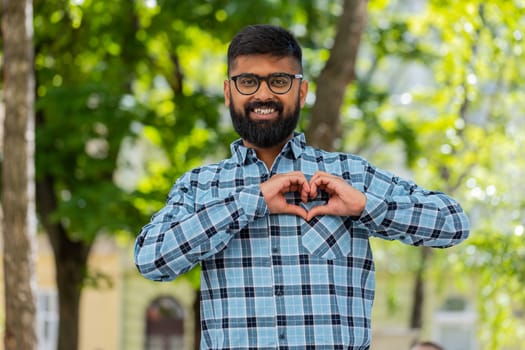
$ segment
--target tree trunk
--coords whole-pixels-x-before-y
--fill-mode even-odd
[[[340,110],[344,99],[346,88],[355,77],[355,65],[362,34],[366,24],[367,0],[345,0],[342,13],[337,28],[334,44],[330,52],[330,56],[317,81],[316,100],[313,107],[310,123],[306,135],[309,144],[328,150],[334,150],[337,146],[338,140],[341,136]]]
[[[51,215],[57,210],[58,204],[55,192],[54,180],[50,176],[37,180],[37,209],[42,223],[49,238],[55,257],[56,278],[58,293],[59,320],[58,333],[58,345],[57,350],[71,350],[78,349],[80,299],[83,281],[86,275],[88,257],[92,244],[82,241],[75,241],[71,240],[65,228],[58,222],[52,220]]]
[[[80,301],[82,286],[86,273],[87,260],[89,253],[89,246],[82,242],[72,242],[64,237],[65,232],[61,232],[61,240],[62,244],[58,257],[55,261],[58,293],[59,317],[58,342],[57,350],[65,350],[78,349],[79,335]]]
[[[410,328],[415,329],[421,329],[423,326],[423,310],[425,298],[425,280],[424,276],[427,264],[427,260],[428,261],[432,252],[430,247],[421,247],[421,254],[420,258],[419,265],[414,281],[413,294],[411,314],[410,321]]]
[[[312,110],[311,119],[306,134],[309,144],[328,150],[334,150],[338,148],[338,141],[342,135],[340,112],[347,86],[355,79],[355,65],[362,34],[366,26],[367,0],[345,0],[342,14],[339,20],[335,41],[330,53],[330,57],[317,80],[316,100]],[[421,328],[423,324],[423,310],[425,291],[424,275],[426,263],[430,256],[430,249],[423,246],[421,256],[421,263],[415,278],[410,323],[410,328]]]
[[[34,94],[32,11],[32,4],[30,0],[4,0],[2,21],[4,76],[5,114],[2,174],[2,199],[3,213],[4,259],[5,309],[5,333],[4,342],[6,350],[27,350],[36,349],[37,344],[36,329],[35,291],[33,287],[35,283],[35,272],[33,258],[33,244],[36,234],[36,222],[34,204]]]
[[[200,290],[196,290],[196,297],[193,304],[194,322],[195,327],[194,330],[194,347],[192,347],[196,350],[199,350],[200,348],[201,335],[200,316],[200,299],[201,294]]]

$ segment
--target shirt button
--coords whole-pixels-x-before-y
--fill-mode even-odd
[[[278,248],[277,247],[273,247],[272,249],[272,253],[278,253]]]
[[[280,340],[284,340],[286,338],[284,332],[279,334],[279,338]]]

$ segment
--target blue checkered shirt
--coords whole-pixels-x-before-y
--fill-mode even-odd
[[[231,145],[232,157],[216,164],[200,167],[188,172],[177,181],[170,192],[167,203],[142,230],[135,243],[135,262],[140,272],[147,278],[158,281],[171,280],[201,264],[201,349],[370,349],[370,320],[375,288],[374,267],[369,241],[372,236],[419,246],[448,247],[460,242],[468,236],[469,224],[467,217],[458,203],[443,193],[427,191],[413,183],[376,168],[360,157],[342,153],[332,153],[306,146],[303,134],[297,134],[283,148],[270,170],[256,156],[254,150],[244,147],[240,139]],[[260,184],[275,174],[301,170],[308,180],[318,170],[340,176],[367,196],[366,207],[359,217],[319,216],[308,222],[297,216],[270,213],[260,190]],[[326,194],[322,194],[304,206],[308,208],[327,201]],[[290,193],[286,199],[303,206],[298,194]]]

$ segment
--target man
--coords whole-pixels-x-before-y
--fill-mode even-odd
[[[411,348],[411,350],[444,350],[443,347],[442,347],[436,343],[428,341],[421,341],[423,342],[418,342],[414,344]]]
[[[136,241],[134,262],[145,277],[159,281],[171,280],[201,264],[201,349],[368,349],[370,345],[370,319],[375,287],[373,262],[368,239],[373,236],[414,245],[446,247],[459,243],[468,236],[468,219],[459,205],[443,193],[427,191],[410,182],[376,168],[360,157],[342,153],[331,153],[307,146],[303,135],[294,131],[307,94],[308,82],[303,79],[301,49],[293,36],[282,28],[266,25],[255,25],[244,28],[232,41],[228,50],[228,79],[224,83],[225,105],[229,107],[233,124],[241,139],[231,144],[232,157],[218,163],[193,169],[177,180],[168,197],[167,203],[142,230]]]

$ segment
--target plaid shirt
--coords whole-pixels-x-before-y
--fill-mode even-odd
[[[201,349],[370,349],[370,320],[375,287],[374,268],[369,241],[371,236],[400,241],[412,245],[447,247],[459,243],[469,235],[469,221],[461,208],[454,200],[442,193],[428,191],[373,166],[363,159],[353,155],[327,152],[307,146],[303,134],[297,134],[285,146],[270,170],[256,156],[254,150],[244,147],[240,139],[231,145],[232,157],[219,163],[194,169],[180,178],[171,190],[166,204],[141,231],[135,246],[135,262],[140,272],[147,278],[158,281],[172,280],[201,263]],[[367,203],[361,217],[319,216],[307,222],[296,215],[270,214],[259,186],[274,174],[301,170],[309,180],[318,169],[339,176],[366,195]],[[308,208],[327,201],[326,192],[304,205],[297,194],[287,194],[288,200]]]

